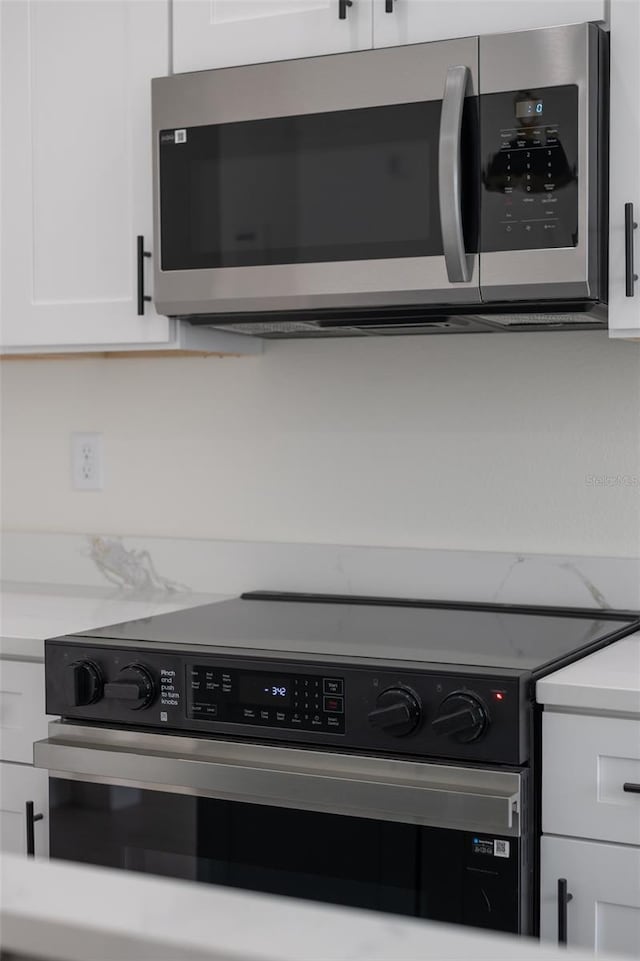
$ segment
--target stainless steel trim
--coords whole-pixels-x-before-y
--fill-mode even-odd
[[[49,737],[34,744],[34,766],[49,770],[51,777],[124,785],[139,788],[422,825],[516,836],[520,835],[521,774],[410,761],[169,735],[86,727],[57,721],[49,724]]]
[[[469,69],[464,65],[448,67],[444,89],[439,138],[439,203],[445,263],[449,281],[453,283],[468,282],[471,276],[471,266],[467,259],[464,243],[461,201],[461,188],[462,180],[461,133],[464,102],[469,79]]]
[[[571,84],[578,85],[578,243],[576,247],[494,252],[482,252],[481,257],[481,293],[483,302],[554,298],[603,298],[605,292],[599,290],[599,246],[602,240],[598,218],[598,138],[604,134],[598,128],[598,48],[599,28],[592,24],[579,24],[480,38],[481,94]]]

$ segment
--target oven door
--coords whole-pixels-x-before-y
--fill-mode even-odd
[[[223,314],[398,305],[479,302],[477,228],[479,153],[477,132],[478,38],[170,76],[153,80],[155,235],[155,302],[159,311],[170,315]]]
[[[523,774],[230,742],[90,728],[53,721],[48,739],[35,744],[35,764],[50,771],[50,851],[52,857],[395,913],[514,932],[528,930],[525,839],[520,830],[524,792]]]

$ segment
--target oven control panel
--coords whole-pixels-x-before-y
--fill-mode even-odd
[[[338,733],[343,734],[345,730],[345,677],[282,673],[269,671],[255,672],[196,663],[187,665],[187,712],[189,717],[196,720],[217,720],[225,722]]]
[[[528,759],[531,703],[525,675],[513,670],[422,667],[397,662],[365,663],[310,661],[251,653],[235,654],[204,647],[199,653],[167,645],[133,645],[104,638],[57,638],[45,642],[46,713],[76,721],[178,733],[263,740],[315,746],[333,745],[347,750],[448,759],[522,764]]]
[[[575,84],[482,95],[481,100],[482,180],[481,251],[499,251],[575,247],[578,241],[578,88]]]

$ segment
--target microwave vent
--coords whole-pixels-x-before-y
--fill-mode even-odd
[[[214,329],[262,337],[268,339],[307,337],[316,337],[325,335],[338,336],[357,336],[362,333],[358,328],[350,327],[325,327],[313,321],[306,322],[286,321],[269,322],[243,322],[231,324],[207,324]]]
[[[584,326],[590,324],[601,326],[602,322],[600,317],[589,315],[583,312],[544,313],[526,313],[479,315],[481,319],[503,327],[513,329],[517,328],[524,329],[531,326],[550,328],[554,326],[579,325]]]
[[[252,321],[246,320],[230,321],[226,318],[218,320],[210,314],[206,319],[206,326],[214,329],[271,339],[398,336],[416,334],[460,333],[465,331],[494,332],[496,328],[483,323],[475,316],[455,316],[409,317],[400,315],[394,320],[388,317],[364,317],[358,322],[352,322],[348,319],[310,319],[289,320],[276,318]],[[195,317],[188,317],[194,323]],[[198,323],[205,324],[204,318]]]

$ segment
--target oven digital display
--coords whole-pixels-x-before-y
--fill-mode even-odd
[[[289,679],[280,677],[275,677],[265,674],[252,675],[242,673],[239,677],[239,694],[241,703],[260,705],[274,705],[291,706],[291,685]]]

